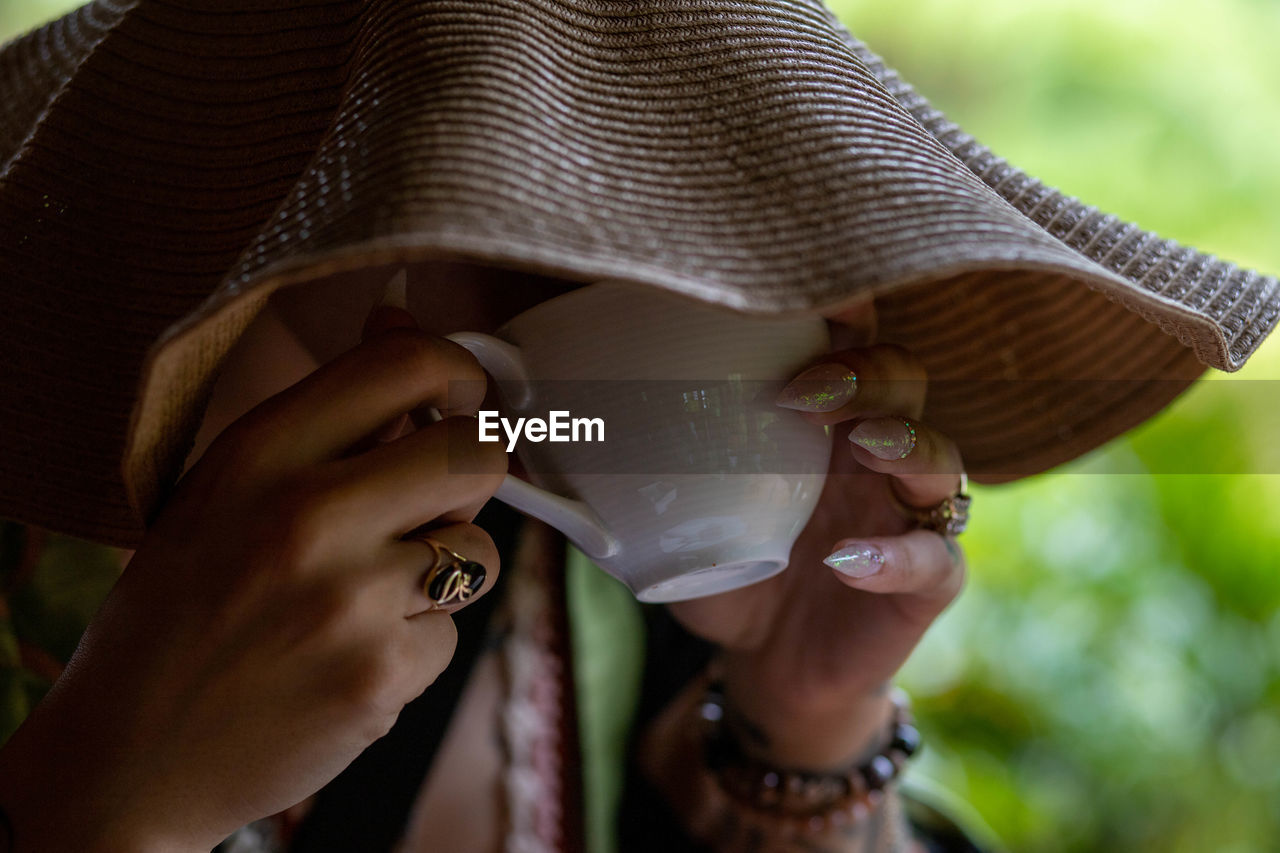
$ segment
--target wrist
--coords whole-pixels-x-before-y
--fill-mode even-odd
[[[844,773],[811,773],[800,768],[762,767],[738,755],[718,753],[716,723],[707,724],[709,705],[716,705],[710,676],[696,679],[648,726],[637,756],[644,775],[658,788],[691,837],[723,853],[758,850],[780,853],[821,850],[833,853],[862,853],[906,850],[910,835],[893,780],[916,744],[903,748],[893,726],[882,731],[873,758],[844,769]]]
[[[722,684],[729,714],[725,722],[748,756],[766,763],[818,771],[839,769],[862,761],[874,754],[892,717],[894,708],[888,683],[865,690],[836,691],[824,690],[802,691],[770,686],[753,665],[740,659],[727,658],[713,666],[712,676]]]
[[[704,728],[705,760],[721,789],[743,809],[780,823],[783,827],[802,834],[819,833],[833,825],[842,826],[861,821],[882,802],[889,787],[918,748],[919,740],[904,693],[894,697],[891,721],[868,751],[866,758],[831,769],[778,765],[748,754],[727,723],[733,717],[719,682],[709,682],[698,712]]]
[[[169,835],[158,822],[164,813],[146,806],[137,786],[129,784],[123,762],[112,755],[102,731],[67,719],[55,709],[52,695],[41,704],[0,750],[0,807],[7,817],[12,853],[49,850],[73,850],[100,853],[201,850],[211,849],[220,839],[208,844]]]

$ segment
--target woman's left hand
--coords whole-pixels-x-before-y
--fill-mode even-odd
[[[816,423],[834,425],[837,443],[826,485],[815,513],[793,549],[788,569],[770,580],[726,594],[672,605],[670,610],[688,629],[720,645],[727,700],[751,741],[743,745],[762,758],[784,766],[820,769],[848,766],[876,742],[890,714],[886,688],[926,630],[959,593],[965,577],[964,558],[954,538],[914,526],[892,502],[891,488],[906,506],[932,508],[958,491],[962,464],[956,444],[918,420],[924,405],[925,378],[922,366],[902,348],[882,345],[835,352],[799,376],[782,402]]]

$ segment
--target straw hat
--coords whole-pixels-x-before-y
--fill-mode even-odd
[[[1237,369],[1278,321],[1278,282],[1154,236],[1053,190],[1005,163],[942,116],[813,0],[302,0],[99,0],[3,48],[0,72],[0,514],[106,542],[133,543],[179,472],[219,363],[272,291],[374,264],[461,261],[575,281],[627,280],[752,312],[815,311],[874,292],[880,307],[882,338],[913,348],[932,372],[928,420],[957,439],[976,478],[1005,479],[1043,470],[1093,448],[1160,410],[1204,369]]]

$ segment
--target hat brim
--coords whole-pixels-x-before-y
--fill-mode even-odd
[[[931,371],[928,419],[957,440],[976,479],[1009,479],[1043,470],[1095,447],[1160,410],[1204,369],[1239,367],[1280,318],[1278,282],[1169,242],[1043,186],[959,131],[856,40],[817,2],[743,4],[693,0],[638,11],[558,0],[443,0],[386,4],[300,2],[281,10],[247,0],[170,3],[93,3],[0,52],[0,323],[0,408],[0,514],[116,544],[135,542],[179,472],[218,365],[270,292],[369,264],[462,261],[580,281],[627,280],[750,312],[820,311],[874,293],[880,306],[882,338],[912,348]]]

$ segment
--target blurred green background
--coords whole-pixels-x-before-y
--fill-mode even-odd
[[[902,681],[915,697],[929,744],[913,776],[954,793],[957,805],[1014,851],[1269,851],[1280,849],[1280,474],[1280,407],[1272,380],[1280,378],[1279,335],[1239,375],[1212,377],[1133,435],[1057,473],[994,489],[979,489],[974,523],[965,539],[972,566],[970,586],[912,659]],[[1011,161],[1067,191],[1183,242],[1270,272],[1280,271],[1280,0],[834,0],[834,7],[854,32],[960,123]],[[66,0],[0,0],[0,38],[8,37],[76,5]],[[1219,460],[1224,474],[1177,474],[1195,457]]]

